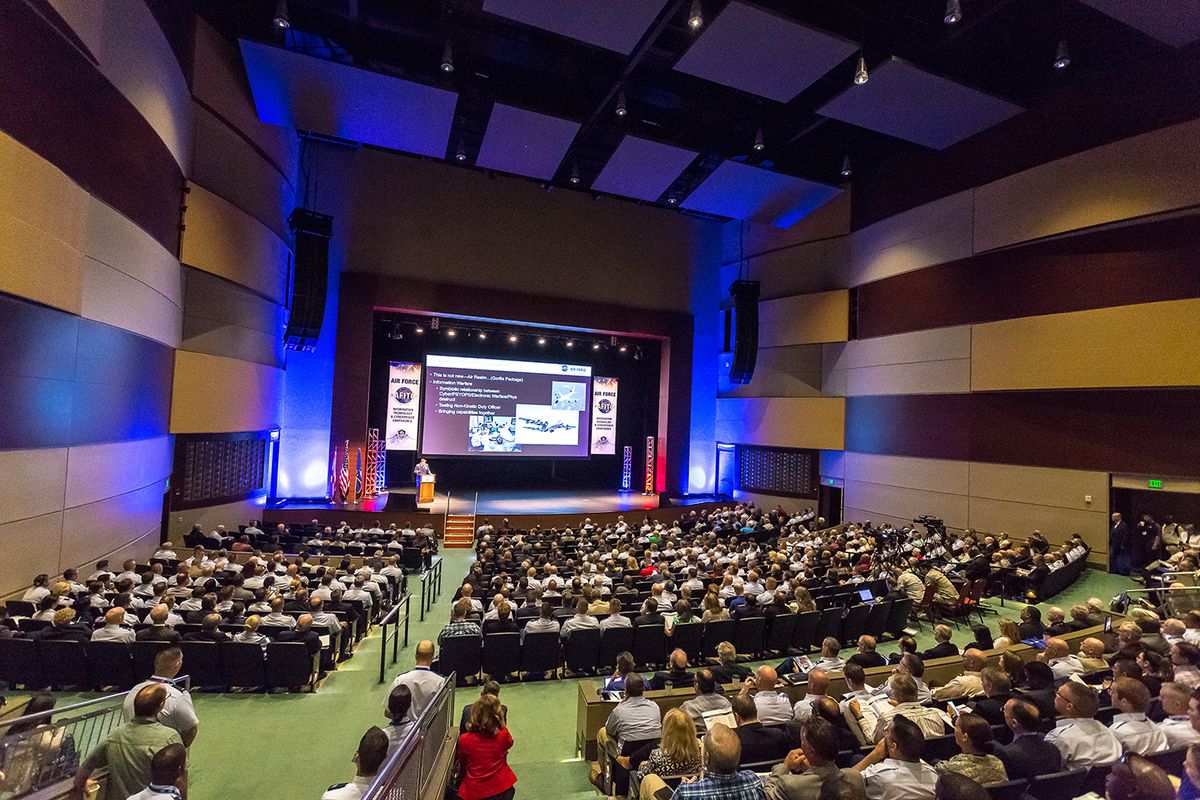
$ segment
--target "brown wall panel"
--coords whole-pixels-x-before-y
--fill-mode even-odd
[[[1125,226],[983,254],[864,284],[858,288],[858,336],[864,338],[956,325],[1200,296],[1200,270],[1195,269],[1195,253],[1200,244],[1200,217],[1187,217]]]

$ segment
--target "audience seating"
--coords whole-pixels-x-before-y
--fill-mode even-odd
[[[657,667],[662,665],[665,661],[666,636],[664,627],[658,623],[648,625],[635,625],[634,630],[632,654],[636,663],[642,667]]]
[[[668,646],[673,650],[677,648],[683,650],[688,656],[689,663],[695,664],[700,662],[702,658],[704,634],[706,626],[702,623],[692,623],[683,625],[677,625],[668,641]]]
[[[547,631],[526,634],[520,650],[519,667],[520,671],[526,675],[535,674],[556,674],[561,662],[560,635],[555,631]]]
[[[1019,779],[985,787],[988,793],[990,800],[1023,800],[1025,797],[1025,790],[1030,781]]]
[[[1027,790],[1028,794],[1037,800],[1060,800],[1077,797],[1085,791],[1083,787],[1089,771],[1085,768],[1079,768],[1040,776],[1030,781]]]
[[[563,645],[565,665],[568,670],[575,674],[593,674],[598,667],[598,655],[603,631],[596,629],[582,629],[573,631]]]
[[[481,659],[481,669],[483,673],[501,681],[518,671],[520,667],[521,634],[516,632],[493,632],[484,635]],[[601,666],[604,666],[604,650],[602,645],[601,652]],[[615,661],[615,652],[612,659]]]
[[[872,607],[861,603],[847,609],[842,621],[840,640],[846,646],[856,646],[859,638],[865,631],[866,623]]]
[[[631,650],[633,643],[633,628],[611,628],[602,631],[598,662],[599,668],[603,670],[612,669],[615,665],[617,655],[622,652]]]

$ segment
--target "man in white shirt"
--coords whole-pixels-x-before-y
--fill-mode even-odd
[[[1159,725],[1149,720],[1145,714],[1150,702],[1150,694],[1145,684],[1133,678],[1119,677],[1113,681],[1110,691],[1113,705],[1119,712],[1114,717],[1110,730],[1120,741],[1127,752],[1145,755],[1166,751],[1169,747],[1166,735]]]
[[[563,640],[569,639],[573,631],[585,629],[600,629],[600,622],[588,614],[588,601],[581,597],[576,604],[574,616],[564,621],[560,629],[560,635]]]
[[[962,656],[964,671],[944,685],[933,691],[933,697],[937,700],[953,700],[975,696],[983,693],[981,674],[982,669],[986,666],[986,655],[980,650],[972,648],[965,651]]]
[[[827,695],[829,683],[828,673],[824,669],[815,668],[808,673],[807,690],[806,695],[795,703],[793,707],[793,718],[802,722],[812,716],[814,702]]]
[[[120,607],[112,607],[105,613],[105,625],[91,633],[91,641],[112,641],[127,644],[135,640],[134,630],[124,627],[125,611]]]
[[[118,581],[127,579],[136,584],[140,581],[140,576],[136,571],[136,560],[129,559],[123,562],[122,568],[122,572],[115,576],[114,581]]]
[[[137,793],[130,796],[127,800],[180,800],[182,794],[178,786],[184,773],[187,750],[181,743],[171,743],[160,749],[153,757],[150,764],[150,782],[148,786]]]
[[[1096,691],[1084,683],[1068,680],[1058,688],[1055,697],[1055,707],[1058,717],[1055,728],[1045,735],[1045,740],[1055,745],[1062,752],[1064,769],[1087,768],[1110,765],[1121,757],[1123,750],[1121,742],[1112,732],[1095,718],[1099,703]]]
[[[290,630],[296,626],[296,622],[295,618],[287,614],[283,613],[284,601],[282,597],[275,597],[270,602],[271,612],[261,617],[261,624],[267,626],[282,627]]]
[[[1053,637],[1046,640],[1044,649],[1038,658],[1050,666],[1056,680],[1067,678],[1073,675],[1082,675],[1087,671],[1079,658],[1071,654],[1065,640],[1057,637]]]
[[[632,622],[629,618],[621,615],[620,613],[622,605],[620,599],[614,597],[609,602],[609,616],[599,622],[599,626],[603,631],[612,628],[632,628]]]
[[[839,672],[843,670],[845,663],[838,655],[841,648],[841,642],[835,637],[827,637],[822,641],[821,658],[815,663],[815,668],[823,669],[829,672]]]
[[[853,768],[862,774],[865,783],[866,795],[869,800],[913,800],[918,798],[934,800],[939,773],[920,758],[925,744],[921,729],[906,717],[896,717],[887,724],[887,731],[873,750]]]
[[[863,729],[864,736],[871,741],[878,742],[884,738],[888,724],[895,716],[902,715],[918,726],[926,738],[944,735],[953,725],[948,715],[940,709],[923,705],[917,701],[916,681],[910,676],[896,673],[888,680],[893,698],[888,706],[877,704],[871,709],[877,712],[878,719],[874,732]],[[867,716],[860,702],[852,701],[848,706],[861,730]]]
[[[422,640],[417,646],[415,653],[415,665],[413,669],[398,676],[394,679],[384,697],[383,704],[385,715],[390,714],[388,710],[388,701],[392,690],[401,685],[407,686],[412,696],[412,702],[408,715],[409,719],[416,719],[445,683],[445,678],[432,671],[431,667],[434,657],[434,646],[431,640]]]
[[[352,782],[331,786],[322,796],[322,800],[357,800],[365,794],[373,782],[388,753],[389,741],[388,737],[380,728],[373,726],[367,730],[362,737],[353,758],[356,768],[355,778]]]
[[[155,551],[151,558],[154,559],[164,559],[177,560],[177,554],[171,541],[168,540],[163,542]]]
[[[140,690],[154,683],[162,684],[167,693],[166,701],[157,718],[161,724],[176,731],[180,736],[185,747],[190,747],[198,732],[198,719],[195,712],[190,694],[176,687],[172,682],[181,669],[183,661],[181,648],[176,645],[172,645],[157,651],[154,664],[154,674],[150,680],[138,684],[127,694],[122,707],[122,722],[128,722],[135,717],[135,699]]]
[[[757,690],[753,697],[758,713],[758,721],[764,725],[784,725],[792,719],[793,713],[791,701],[787,694],[776,690],[778,677],[775,669],[768,665],[761,665],[754,676],[747,678],[742,687],[741,694],[748,694],[751,689]]]
[[[1188,712],[1189,702],[1192,692],[1185,684],[1169,682],[1162,685],[1159,696],[1163,711],[1169,716],[1159,724],[1168,741],[1169,749],[1175,749],[1185,747],[1200,740],[1200,734],[1192,727]]]

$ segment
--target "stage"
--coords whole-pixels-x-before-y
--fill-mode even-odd
[[[593,517],[596,523],[612,521],[619,515],[626,514],[632,520],[659,509],[660,501],[658,495],[585,489],[581,490],[556,489],[523,491],[490,489],[435,494],[435,503],[421,506],[417,511],[384,511],[388,498],[387,493],[353,504],[300,501],[287,501],[269,509],[264,515],[265,521],[293,523],[318,519],[322,524],[335,525],[344,520],[352,525],[395,522],[400,523],[428,524],[441,531],[446,514],[470,515],[474,513],[481,520],[486,517],[494,524],[507,517],[515,525],[576,525],[585,517]],[[670,508],[649,516],[663,520],[674,519],[680,507],[714,506],[730,502],[707,497],[672,498]]]

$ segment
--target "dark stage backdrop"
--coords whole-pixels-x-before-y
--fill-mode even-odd
[[[442,319],[439,330],[431,330],[429,318],[376,311],[373,328],[368,424],[385,435],[389,363],[396,360],[423,364],[426,353],[591,365],[596,376],[616,377],[619,381],[616,454],[580,458],[496,457],[429,457],[430,463],[438,478],[439,492],[497,488],[534,489],[538,487],[607,488],[619,488],[624,444],[634,447],[634,485],[639,485],[639,467],[646,437],[657,432],[661,349],[657,339],[621,337],[626,353],[608,344],[608,336],[525,326],[492,327],[489,323]],[[389,486],[412,486],[412,468],[419,453],[408,451],[387,452],[387,482]],[[515,345],[507,340],[510,332],[522,335]],[[568,337],[576,340],[576,347],[568,349],[563,344]],[[535,344],[538,335],[547,337],[547,345]],[[489,333],[484,341],[476,333],[481,327]],[[592,341],[604,342],[600,350],[592,350]],[[413,330],[418,323],[426,330],[420,335]],[[445,333],[449,328],[459,332],[452,338]]]

